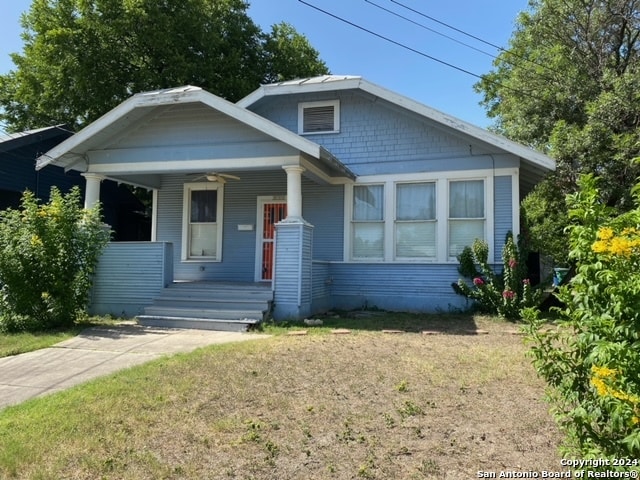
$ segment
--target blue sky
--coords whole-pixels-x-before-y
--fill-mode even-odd
[[[274,23],[286,21],[307,37],[334,74],[359,75],[379,85],[452,115],[482,127],[487,127],[491,123],[478,103],[482,97],[472,92],[476,77],[444,65],[425,56],[431,56],[477,75],[488,72],[491,68],[492,57],[486,54],[497,55],[496,49],[407,10],[391,0],[303,0],[326,11],[422,53],[414,53],[316,10],[296,0],[252,0],[249,12],[251,18],[267,32]],[[397,0],[402,4],[492,44],[506,48],[518,13],[527,7],[528,0]],[[21,51],[19,16],[30,7],[30,0],[3,0],[0,22],[0,73],[5,73],[14,67],[8,54]],[[416,25],[388,13],[375,5],[391,10],[422,25]],[[474,48],[468,47],[437,34],[427,28],[442,33]]]

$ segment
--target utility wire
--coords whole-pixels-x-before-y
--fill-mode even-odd
[[[461,72],[479,79],[484,80],[521,95],[533,98],[531,94],[504,84],[490,80],[485,77],[430,55],[414,48],[373,31],[337,15],[322,9],[304,0],[298,0],[298,2],[303,4],[333,18],[372,35],[395,45],[441,64]]]
[[[497,56],[491,53],[485,51],[463,42],[455,38],[433,29],[428,27],[423,24],[413,20],[394,11],[384,7],[370,0],[364,0],[365,2],[382,10],[388,13],[431,32],[448,39],[454,42],[490,57],[496,60]]]
[[[563,75],[562,73],[542,63],[535,62],[524,56],[517,54],[510,50],[494,44],[481,38],[433,17],[426,14],[404,4],[397,0],[388,0],[391,2],[399,6],[416,14],[448,28],[461,34],[492,47],[507,55],[512,56],[520,60],[545,69],[557,74]],[[515,64],[505,59],[506,63]],[[549,79],[549,76],[544,78]]]
[[[298,0],[299,2],[320,12],[331,17],[349,25],[386,41],[436,62],[477,78],[482,80],[482,76],[457,66],[449,63],[420,51],[409,46],[373,31],[359,25],[320,8],[303,0]]]

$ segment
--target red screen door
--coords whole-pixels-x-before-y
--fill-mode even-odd
[[[262,218],[263,229],[262,230],[262,243],[261,280],[266,281],[271,281],[273,277],[274,249],[275,229],[275,224],[280,221],[285,219],[287,215],[287,207],[286,203],[265,203],[263,207]]]

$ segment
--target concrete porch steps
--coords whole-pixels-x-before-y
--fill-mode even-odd
[[[273,293],[269,284],[214,282],[176,282],[162,290],[151,306],[145,307],[143,315],[137,315],[137,322],[142,325],[160,327],[231,331],[244,331],[266,319],[270,313],[273,300]]]

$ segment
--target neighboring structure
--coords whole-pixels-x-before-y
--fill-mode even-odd
[[[64,194],[77,185],[84,194],[85,180],[78,171],[65,169],[58,166],[51,165],[36,171],[34,167],[37,158],[74,134],[63,126],[49,127],[10,134],[0,135],[0,210],[19,207],[22,195],[25,190],[31,190],[37,198],[44,202],[48,202],[51,189],[55,185]],[[114,230],[114,240],[141,240],[150,238],[150,221],[145,217],[144,206],[128,188],[115,182],[105,182],[101,195],[104,219]]]
[[[74,186],[84,187],[84,181],[78,172],[73,171],[65,172],[63,168],[52,166],[39,171],[34,170],[36,158],[71,136],[72,132],[67,131],[63,126],[55,126],[11,134],[0,135],[0,211],[9,207],[15,208],[19,207],[22,194],[27,189],[33,192],[35,196],[45,202],[49,200],[50,191],[52,186],[57,186],[62,192],[66,192]]]
[[[519,232],[519,201],[555,163],[551,158],[378,86],[357,76],[326,76],[263,86],[235,105],[196,87],[183,87],[135,95],[37,160],[39,169],[52,164],[79,171],[87,180],[86,205],[97,201],[103,178],[154,189],[152,242],[110,246],[104,256],[94,290],[93,311],[137,315],[159,295],[163,287],[173,281],[208,281],[265,284],[274,295],[274,318],[301,318],[326,309],[374,307],[393,310],[444,311],[465,306],[464,300],[453,292],[450,284],[458,279],[456,255],[477,236],[490,244],[490,261],[497,260],[507,231]],[[164,303],[165,317],[192,318],[211,316],[198,300],[176,299],[176,304]],[[157,309],[146,309],[151,317],[162,317],[162,303],[156,300]]]

